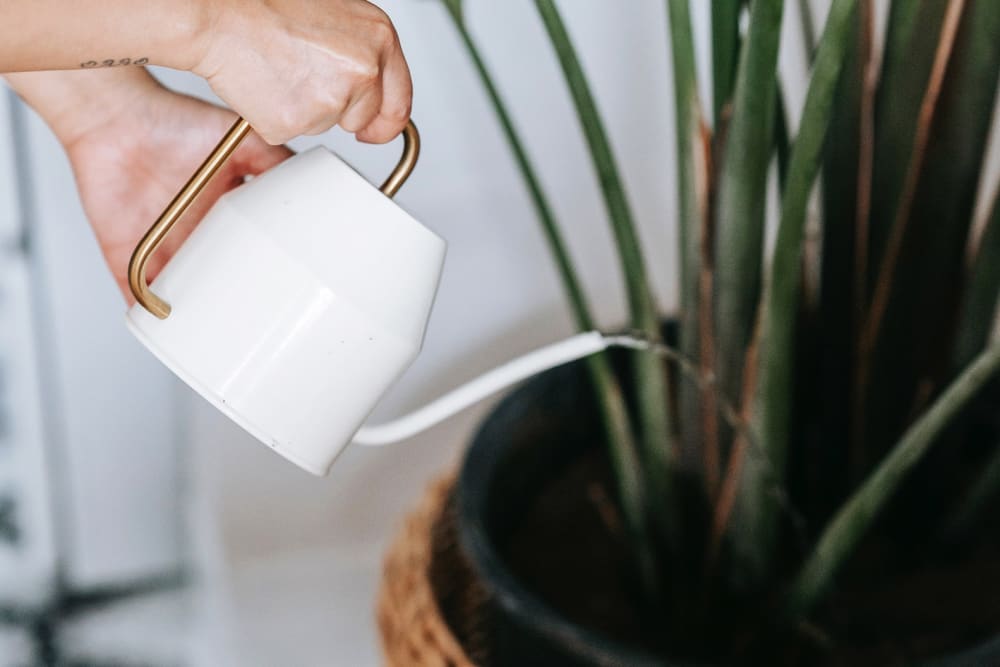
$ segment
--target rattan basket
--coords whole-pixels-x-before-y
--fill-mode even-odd
[[[473,576],[458,546],[452,497],[455,475],[449,475],[431,483],[416,509],[406,517],[384,560],[382,580],[377,600],[377,618],[385,663],[390,667],[486,667],[489,663],[487,609],[487,596]]]

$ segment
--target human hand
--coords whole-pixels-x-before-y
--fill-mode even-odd
[[[60,0],[12,0],[0,3],[0,73],[69,70],[135,69],[146,64],[188,70],[207,79],[217,94],[248,121],[267,142],[277,145],[302,134],[317,134],[339,124],[363,141],[386,142],[398,134],[408,120],[412,94],[410,76],[395,30],[385,13],[367,0],[148,0],[139,4],[125,0],[75,0],[70,6]]]
[[[218,96],[246,119],[266,142],[277,145],[303,134],[318,134],[338,124],[362,141],[384,143],[400,134],[410,114],[412,91],[410,76],[395,30],[384,11],[364,0],[215,0],[214,18],[207,34],[205,54],[193,71],[206,79]]]
[[[143,72],[144,81],[130,80],[128,86],[100,88],[100,120],[72,127],[55,124],[71,162],[83,206],[116,283],[130,304],[133,300],[127,281],[127,264],[138,241],[235,120],[236,114],[187,96],[168,91]],[[147,277],[152,280],[211,206],[223,194],[241,184],[245,176],[259,174],[292,155],[284,146],[271,146],[251,133],[169,234],[148,264]],[[88,114],[77,106],[75,115],[85,119]]]

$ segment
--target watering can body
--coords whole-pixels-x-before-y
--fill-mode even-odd
[[[415,219],[326,148],[318,147],[295,156],[221,197],[152,283],[146,296],[169,303],[167,316],[139,300],[127,313],[127,326],[142,343],[193,389],[274,451],[314,474],[323,475],[384,394],[419,353],[443,266],[446,243]]]

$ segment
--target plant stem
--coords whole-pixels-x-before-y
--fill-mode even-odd
[[[801,257],[808,201],[822,161],[821,154],[833,111],[833,100],[840,73],[851,38],[851,29],[857,0],[834,0],[817,52],[799,129],[791,154],[778,231],[764,302],[761,359],[753,422],[761,454],[746,461],[733,529],[736,550],[751,586],[759,585],[769,573],[777,536],[779,509],[774,499],[773,486],[783,487],[791,423],[790,408],[794,401],[795,333],[799,299]]]
[[[997,296],[1000,291],[1000,188],[994,193],[992,206],[986,226],[979,241],[968,277],[958,330],[955,355],[955,368],[963,368],[986,345],[994,324],[998,305]]]
[[[556,263],[577,327],[583,331],[595,329],[595,325],[581,285],[551,207],[541,187],[540,181],[517,131],[513,125],[513,121],[491,75],[487,69],[481,54],[459,14],[452,9],[452,4],[446,6],[491,104],[527,189],[536,214]]]
[[[759,301],[761,283],[767,174],[774,148],[773,135],[777,81],[777,59],[783,4],[781,0],[754,0],[750,8],[750,27],[742,48],[736,79],[732,118],[726,131],[719,174],[715,216],[715,270],[714,293],[716,346],[715,366],[720,401],[731,402],[739,396],[746,349],[750,342]],[[748,539],[746,546],[753,548],[754,539]],[[736,553],[735,563],[745,560]]]
[[[930,137],[931,125],[943,85],[947,66],[951,56],[966,0],[951,0],[947,8],[927,88],[921,103],[913,146],[903,183],[899,206],[894,217],[886,249],[880,265],[871,304],[867,314],[860,343],[860,353],[858,391],[863,398],[866,392],[875,347],[889,299],[897,266],[910,219],[911,208],[917,191]]]
[[[772,157],[777,55],[782,11],[782,0],[755,0],[750,9],[750,29],[741,53],[734,97],[732,118],[727,129],[719,175],[715,233],[716,274],[715,278],[717,353],[716,370],[723,396],[729,401],[738,393],[744,353],[750,337],[759,296],[768,164]]]
[[[589,356],[586,361],[601,415],[611,461],[614,468],[622,510],[639,566],[639,572],[645,588],[655,596],[660,587],[645,517],[646,503],[640,463],[632,427],[621,390],[606,353]],[[536,173],[505,104],[463,19],[460,5],[453,1],[445,5],[492,105],[525,184],[553,256],[570,304],[576,326],[583,331],[596,329],[595,324],[567,248]]]
[[[748,432],[744,429],[735,434],[733,445],[730,451],[718,499],[713,509],[707,549],[706,568],[710,575],[715,566],[732,511],[736,501],[748,449],[750,445]],[[739,412],[740,421],[745,425],[749,423],[756,389],[757,375],[759,368],[758,357],[761,335],[761,320],[758,319],[753,337],[746,356]]]
[[[875,182],[872,200],[870,266],[879,274],[865,324],[867,363],[860,365],[868,380],[860,389],[866,393],[865,452],[869,461],[879,461],[913,418],[913,411],[927,387],[941,387],[955,375],[952,359],[968,257],[969,234],[990,137],[1000,73],[1000,3],[978,0],[893,4],[893,9],[919,7],[911,37],[884,67],[875,111],[882,124],[876,126]],[[906,90],[888,89],[890,70],[912,82],[914,105],[906,104]],[[909,126],[913,137],[899,137],[894,126]],[[928,60],[927,73],[918,64]],[[892,159],[892,153],[903,153],[900,160]],[[919,50],[931,54],[933,58],[918,55]]]
[[[944,531],[944,537],[951,540],[960,539],[970,534],[977,521],[981,519],[987,504],[1000,493],[1000,444],[994,444],[994,450],[982,468],[972,486],[964,496],[953,514]]]
[[[859,90],[859,104],[857,120],[858,137],[855,223],[854,242],[854,276],[852,288],[853,305],[851,334],[854,376],[851,383],[855,391],[849,393],[851,426],[848,459],[849,477],[858,480],[865,461],[866,415],[865,392],[858,389],[863,380],[861,368],[865,317],[868,301],[869,249],[875,143],[875,99],[877,90],[878,70],[877,52],[874,46],[874,10],[872,0],[861,0],[858,31],[858,58],[861,64],[862,81]]]
[[[812,63],[817,45],[815,23],[812,6],[810,0],[799,0],[798,5],[800,24],[807,63]]]
[[[778,178],[779,193],[783,193],[787,179],[790,150],[789,133],[784,95],[780,83],[776,85],[775,116],[774,127],[775,149]]]
[[[709,231],[707,211],[709,186],[710,146],[706,146],[708,133],[702,114],[697,88],[697,74],[690,14],[689,0],[667,0],[673,70],[677,157],[677,188],[679,204],[678,224],[680,243],[680,349],[688,359],[703,361],[713,353],[705,348],[710,342],[711,330],[706,331],[701,321],[702,307],[700,296],[705,279],[710,280],[710,266],[703,266],[703,256]],[[695,465],[697,449],[701,449],[703,473],[708,497],[713,498],[718,490],[719,460],[718,440],[713,427],[716,419],[715,409],[709,406],[714,390],[703,391],[694,383],[681,379],[678,384],[680,410],[679,423],[687,468]],[[706,420],[698,420],[703,410],[709,413]]]
[[[711,5],[713,85],[714,128],[718,134],[722,123],[723,111],[726,105],[730,103],[736,76],[738,58],[740,49],[739,18],[744,0],[712,0]]]
[[[785,608],[788,619],[794,621],[805,615],[829,588],[837,572],[907,475],[921,459],[949,423],[1000,368],[1000,345],[993,345],[980,354],[973,362],[943,393],[935,402],[907,431],[891,451],[835,515],[821,535],[813,551],[795,579],[788,595]]]
[[[660,339],[659,322],[646,273],[645,264],[622,182],[595,102],[571,41],[559,13],[552,0],[536,0],[536,6],[558,57],[586,139],[608,211],[626,284],[632,326],[654,342]],[[655,355],[636,353],[634,357],[642,451],[650,488],[646,498],[651,502],[657,497],[657,505],[650,515],[658,524],[668,548],[679,548],[678,523],[673,516],[679,510],[671,500],[673,493],[672,474],[674,451],[674,438],[667,395],[667,368]]]

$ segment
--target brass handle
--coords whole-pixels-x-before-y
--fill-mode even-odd
[[[139,242],[130,259],[128,275],[130,289],[137,302],[148,311],[160,319],[166,319],[171,311],[171,306],[149,290],[146,275],[146,265],[172,227],[190,206],[251,130],[249,123],[240,117],[234,124]],[[388,197],[394,196],[413,171],[419,154],[419,134],[413,122],[409,121],[403,131],[404,145],[402,155],[397,165],[379,189]]]

